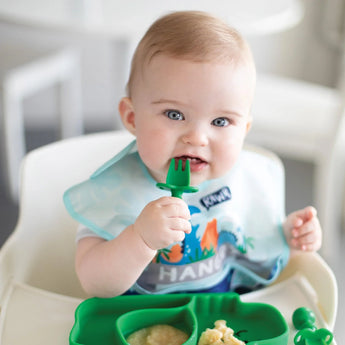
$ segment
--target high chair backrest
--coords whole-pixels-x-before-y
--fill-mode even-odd
[[[60,141],[40,148],[31,152],[25,157],[22,167],[21,180],[20,211],[18,223],[15,229],[0,251],[0,305],[4,298],[6,287],[13,282],[23,283],[30,286],[68,296],[82,298],[86,297],[77,279],[74,266],[76,223],[67,212],[63,203],[63,194],[69,187],[86,179],[101,165],[125,147],[134,138],[127,131],[116,131],[88,135]],[[337,305],[337,285],[333,274],[325,262],[315,253],[297,256],[297,260],[292,260],[279,278],[279,282],[286,280],[298,271],[309,280],[318,296],[318,304],[328,325],[332,328],[334,324]],[[281,162],[275,155],[268,151],[254,147],[246,147],[274,160],[283,169]]]
[[[75,238],[77,224],[69,215],[65,209],[62,198],[64,191],[71,186],[89,177],[94,171],[98,167],[129,143],[133,138],[129,133],[122,131],[88,135],[61,141],[39,148],[31,152],[25,157],[22,167],[19,218],[16,228],[0,251],[0,298],[11,279],[15,281],[22,282],[46,290],[76,297],[83,297],[84,295],[77,279],[74,268]]]

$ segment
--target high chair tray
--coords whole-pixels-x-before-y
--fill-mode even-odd
[[[0,345],[7,345],[55,345],[68,345],[70,332],[75,322],[75,311],[83,300],[54,293],[39,289],[22,283],[12,282],[7,289],[7,293],[1,301],[0,324]],[[291,318],[293,311],[300,306],[304,306],[313,310],[316,316],[316,326],[328,328],[317,306],[317,295],[303,275],[297,274],[283,282],[267,288],[249,294],[241,295],[242,302],[254,302],[269,303],[279,310],[284,317],[290,329],[290,334],[287,345],[293,345],[293,338],[296,332],[292,325]],[[336,345],[337,341],[333,340],[332,345]],[[102,345],[98,341],[96,345]]]
[[[287,345],[289,329],[285,319],[277,309],[271,305],[260,303],[243,303],[238,295],[234,293],[207,293],[202,294],[139,295],[133,296],[121,296],[107,299],[91,298],[80,304],[76,311],[76,321],[70,335],[70,345],[94,345],[98,344],[107,345],[115,344],[127,345],[126,338],[135,331],[158,324],[165,324],[176,327],[187,333],[189,337],[184,345],[197,345],[201,333],[208,328],[213,328],[216,320],[226,320],[228,326],[234,329],[235,336],[249,345]]]

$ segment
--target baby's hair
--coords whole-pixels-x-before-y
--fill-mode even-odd
[[[159,54],[165,54],[171,57],[178,58],[195,62],[210,62],[231,63],[235,65],[248,63],[254,66],[252,55],[249,46],[239,33],[234,29],[218,18],[204,12],[196,11],[184,11],[180,12],[176,12],[163,16],[153,23],[139,43],[133,56],[129,80],[127,86],[127,93],[130,98],[134,82],[134,80],[137,75],[143,68],[145,64],[149,64],[153,57]]]

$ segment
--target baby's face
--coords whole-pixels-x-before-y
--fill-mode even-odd
[[[242,148],[243,142],[251,123],[250,110],[254,87],[254,78],[253,71],[247,67],[234,67],[230,64],[198,63],[169,57],[161,54],[153,58],[138,79],[134,89],[131,101],[132,109],[132,131],[137,138],[138,150],[141,158],[156,181],[165,182],[171,158],[180,158],[190,160],[191,174],[191,185],[197,185],[207,180],[219,177],[227,173],[233,166],[237,159]]]

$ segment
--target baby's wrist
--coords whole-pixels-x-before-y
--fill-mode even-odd
[[[142,235],[141,232],[136,229],[135,225],[134,223],[131,227],[131,232],[132,230],[133,236],[137,239],[135,240],[138,244],[140,249],[140,247],[142,247],[153,254],[153,256],[155,256],[157,252],[157,250],[153,249],[150,245],[145,239]]]

